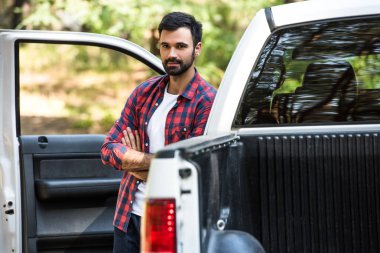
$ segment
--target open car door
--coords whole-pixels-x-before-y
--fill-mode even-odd
[[[0,30],[0,131],[0,202],[3,209],[0,230],[0,243],[2,252],[112,252],[113,236],[113,228],[112,224],[121,172],[102,164],[100,158],[100,149],[106,134],[118,116],[111,112],[116,109],[120,113],[131,90],[141,81],[150,76],[164,73],[161,62],[158,58],[142,48],[123,39],[94,34],[65,32],[20,31]]]

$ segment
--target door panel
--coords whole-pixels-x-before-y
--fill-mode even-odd
[[[121,173],[108,166],[103,165],[100,160],[99,150],[104,139],[104,135],[76,135],[62,136],[56,135],[54,136],[43,136],[46,141],[42,147],[39,141],[42,136],[25,136],[21,137],[23,160],[23,167],[22,172],[25,189],[24,203],[25,230],[26,243],[28,252],[41,252],[45,249],[58,250],[75,247],[76,252],[94,252],[93,247],[102,247],[106,253],[112,251],[112,235],[113,231],[112,222],[118,188],[120,181]]]

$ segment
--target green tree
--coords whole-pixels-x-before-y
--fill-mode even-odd
[[[214,85],[218,86],[232,54],[245,29],[257,11],[261,8],[281,4],[284,0],[239,0],[235,1],[223,0],[206,1],[202,0],[191,0],[187,1],[173,0],[83,0],[30,0],[31,9],[20,24],[18,28],[33,29],[64,30],[82,31],[106,34],[125,38],[148,49],[157,54],[155,47],[158,35],[156,28],[163,15],[171,11],[182,11],[191,13],[203,23],[203,51],[197,63],[202,74]]]

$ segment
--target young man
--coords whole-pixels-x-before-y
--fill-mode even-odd
[[[142,214],[142,208],[148,169],[154,153],[166,145],[185,139],[204,134],[204,130],[216,92],[214,88],[201,78],[194,66],[194,61],[201,51],[202,25],[195,20],[193,16],[179,12],[174,12],[166,15],[162,20],[158,28],[160,37],[159,44],[161,59],[167,75],[154,77],[140,84],[132,93],[128,99],[119,119],[111,129],[101,149],[103,163],[111,165],[117,169],[125,170],[120,186],[114,222],[115,231],[114,236],[114,252],[139,252],[140,240],[140,218]]]

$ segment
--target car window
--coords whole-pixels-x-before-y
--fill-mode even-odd
[[[372,123],[380,123],[380,20],[374,19],[363,19],[327,22],[316,24],[309,24],[285,29],[275,32],[266,45],[257,64],[252,71],[235,119],[234,126],[241,127],[247,127],[259,125],[294,125]]]
[[[90,133],[105,134],[119,116],[128,96],[135,87],[150,76],[156,74],[147,66],[132,57],[111,49],[87,45],[57,44],[35,43],[24,42],[19,44],[19,96],[20,130],[22,135],[39,134],[86,134]]]

